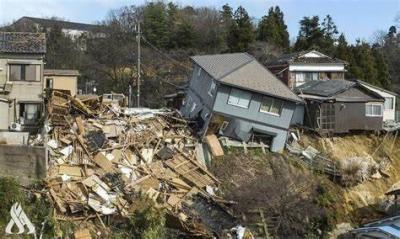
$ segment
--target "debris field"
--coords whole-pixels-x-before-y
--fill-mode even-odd
[[[196,157],[195,145],[196,141],[188,124],[177,112],[164,110],[135,109],[131,108],[123,109],[115,105],[102,104],[98,97],[83,99],[74,98],[61,91],[51,91],[47,105],[49,114],[46,125],[45,141],[49,149],[48,175],[45,181],[49,197],[55,208],[55,219],[73,221],[77,223],[98,220],[102,222],[98,227],[106,227],[102,221],[109,216],[123,218],[128,218],[134,209],[135,200],[141,195],[146,195],[155,202],[156,206],[167,210],[167,214],[175,219],[176,228],[192,236],[211,237],[211,232],[191,207],[199,197],[207,203],[229,214],[228,202],[216,195],[219,182]]]

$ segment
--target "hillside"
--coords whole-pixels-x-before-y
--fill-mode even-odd
[[[313,170],[305,165],[303,160],[286,152],[282,155],[276,154],[270,154],[265,155],[258,151],[250,151],[247,155],[236,149],[227,149],[227,153],[223,159],[213,161],[213,172],[223,183],[221,190],[227,198],[238,202],[235,210],[238,215],[251,225],[253,217],[249,212],[262,209],[266,215],[269,234],[282,238],[336,238],[339,234],[331,234],[338,224],[342,227],[349,228],[349,223],[353,228],[372,220],[381,218],[386,215],[385,208],[388,204],[388,198],[384,194],[393,184],[400,180],[400,151],[396,146],[400,142],[396,140],[393,147],[394,136],[376,135],[349,135],[340,137],[324,138],[309,134],[303,134],[298,144],[305,147],[311,145],[331,159],[344,165],[344,162],[356,157],[371,161],[370,165],[383,165],[385,160],[389,160],[391,166],[369,167],[370,172],[363,174],[370,175],[363,179],[357,176],[363,167],[354,165],[351,170],[344,171],[346,167],[342,166],[343,174],[347,175],[346,179],[350,181],[350,174],[355,177],[351,179],[351,185],[342,178],[333,178]]]

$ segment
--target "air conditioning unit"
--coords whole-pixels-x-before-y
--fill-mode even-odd
[[[22,128],[21,124],[14,122],[12,123],[11,123],[9,127],[11,131],[21,131],[22,129]]]

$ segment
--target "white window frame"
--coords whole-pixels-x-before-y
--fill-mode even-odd
[[[394,110],[394,97],[385,97],[384,108],[384,110]],[[386,104],[388,99],[391,100],[391,107],[390,108],[386,108]]]
[[[190,112],[192,113],[196,108],[197,105],[196,102],[192,102],[194,103],[192,104]]]
[[[278,99],[271,97],[267,96],[263,96],[261,102],[259,110],[260,112],[276,116],[280,116],[285,103],[284,100]],[[282,103],[279,109],[279,113],[275,113],[270,111],[272,107],[276,101],[278,101],[282,102]],[[262,107],[263,104],[266,99],[271,99],[272,101],[269,111],[263,110]]]
[[[219,132],[220,134],[224,134],[223,133],[226,129],[228,127],[229,123],[228,121],[222,121],[224,122],[220,125]]]
[[[383,104],[377,103],[366,103],[365,114],[368,117],[382,117],[383,115]],[[380,108],[380,115],[374,114],[373,113],[373,107],[372,110],[371,109],[372,113],[373,114],[369,114],[367,108],[370,106],[379,106]]]
[[[212,80],[210,86],[209,91],[208,89],[208,94],[211,96],[213,96],[213,93],[216,87],[216,83]]]
[[[198,78],[201,74],[202,68],[200,67],[198,67],[197,74]]]
[[[251,101],[252,95],[251,93],[244,90],[237,89],[235,88],[231,88],[230,95],[229,93],[227,104],[239,107],[248,109]],[[247,104],[246,106],[242,103],[245,103],[247,100]],[[242,96],[247,96],[245,97],[241,97],[240,94],[242,94]],[[237,102],[234,102],[235,101]]]
[[[314,79],[313,75],[316,75],[317,79],[316,80],[319,80],[320,78],[319,72],[306,72],[298,71],[300,72],[295,72],[295,86],[297,87],[302,85],[310,81],[314,81],[316,79]],[[311,79],[307,79],[307,76],[313,78]]]

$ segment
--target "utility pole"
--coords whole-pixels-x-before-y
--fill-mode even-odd
[[[140,88],[141,84],[140,75],[141,55],[141,33],[140,22],[138,19],[137,27],[138,31],[137,40],[137,46],[138,50],[137,59],[137,106],[139,109],[140,105]]]

